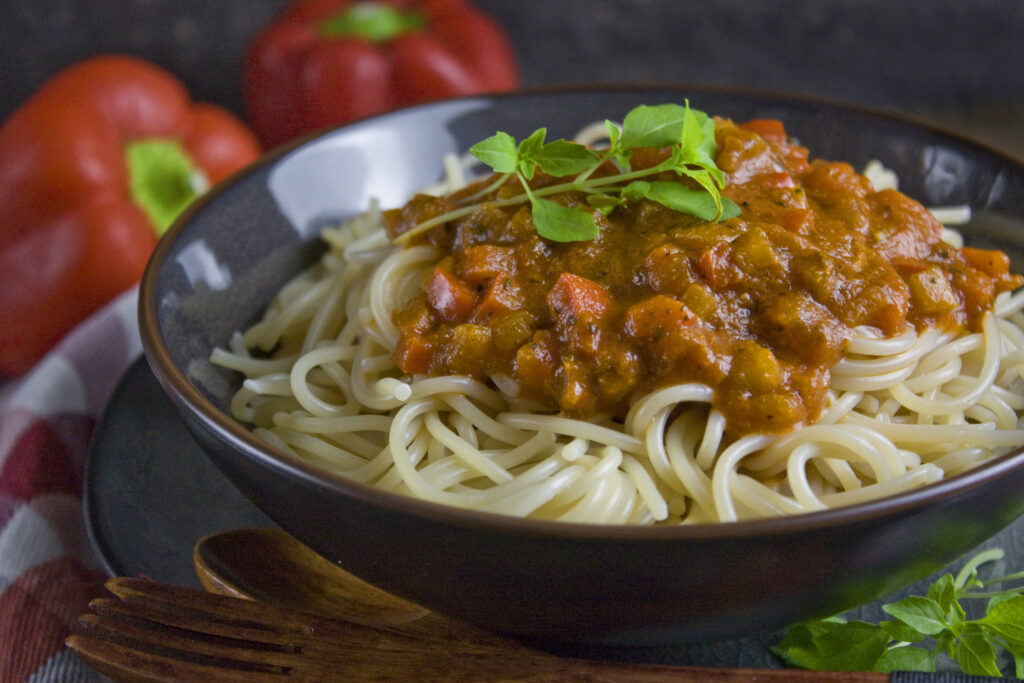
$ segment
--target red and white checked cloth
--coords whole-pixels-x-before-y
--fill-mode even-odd
[[[64,641],[93,597],[100,595],[105,575],[88,541],[83,514],[83,479],[92,432],[121,376],[141,353],[136,314],[137,291],[131,289],[77,327],[29,373],[0,387],[0,683],[104,680],[64,646]]]

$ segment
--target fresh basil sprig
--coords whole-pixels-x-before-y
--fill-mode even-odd
[[[720,192],[725,183],[725,175],[715,164],[717,147],[714,136],[714,122],[705,113],[690,108],[687,101],[683,106],[672,104],[636,107],[627,114],[620,127],[610,121],[604,121],[609,137],[609,147],[596,151],[581,144],[561,139],[546,143],[546,128],[540,128],[518,143],[511,135],[501,131],[469,148],[472,154],[500,175],[487,188],[464,200],[470,204],[423,222],[398,237],[396,241],[403,242],[436,226],[469,214],[479,205],[474,202],[496,190],[512,178],[518,178],[523,189],[522,194],[493,202],[500,207],[529,202],[535,227],[541,237],[560,242],[593,240],[600,232],[593,212],[608,214],[620,205],[646,198],[676,211],[708,221],[726,220],[740,214],[740,208]],[[669,153],[665,160],[653,167],[633,171],[629,161],[636,148],[669,148]],[[579,191],[586,195],[589,210],[581,206],[567,207],[544,197],[566,191]],[[528,184],[538,169],[549,176],[572,179],[532,190]],[[617,172],[594,177],[594,172],[607,163],[614,164]],[[641,180],[667,172],[674,173],[679,179]]]
[[[935,671],[937,657],[947,654],[966,674],[999,677],[998,654],[1001,649],[1013,658],[1016,678],[1024,677],[1024,586],[993,592],[982,591],[983,587],[1024,579],[1024,571],[985,581],[979,580],[977,570],[980,565],[1003,557],[1003,551],[996,549],[981,553],[969,561],[956,577],[946,574],[929,587],[926,596],[913,596],[881,607],[892,619],[876,624],[858,620],[846,621],[837,617],[810,622],[790,629],[772,650],[790,665],[813,670],[844,671]],[[982,618],[969,620],[960,600],[987,597],[987,610]]]

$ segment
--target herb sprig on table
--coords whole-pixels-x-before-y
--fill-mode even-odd
[[[967,675],[1002,676],[997,662],[999,651],[1006,651],[1014,660],[1016,677],[1024,677],[1024,585],[988,592],[987,587],[1024,579],[1024,571],[982,582],[978,577],[978,566],[1004,557],[1002,551],[994,548],[970,559],[956,577],[946,573],[929,587],[926,596],[913,596],[881,606],[894,619],[875,624],[859,620],[847,621],[837,617],[811,622],[792,628],[772,650],[790,665],[806,669],[840,671],[935,671],[937,657],[947,654]],[[987,599],[986,614],[979,619],[969,619],[961,601],[966,599]]]
[[[600,233],[594,212],[607,214],[622,204],[646,198],[664,205],[676,211],[708,221],[726,220],[740,214],[739,206],[720,194],[726,178],[714,161],[717,150],[714,134],[714,121],[703,112],[690,108],[688,102],[682,106],[675,104],[636,107],[627,114],[620,127],[611,121],[604,121],[610,143],[606,149],[594,150],[582,144],[561,139],[546,142],[546,128],[540,128],[518,143],[509,133],[500,132],[472,146],[469,151],[499,175],[490,185],[465,200],[467,205],[421,223],[395,238],[400,243],[446,222],[468,215],[478,207],[481,200],[514,178],[520,182],[522,193],[492,202],[498,206],[510,206],[529,202],[537,234],[554,241],[565,242],[592,240]],[[632,170],[630,159],[637,148],[668,148],[667,158],[652,167]],[[568,207],[544,197],[570,191],[585,193],[589,209],[578,206]],[[572,179],[535,189],[529,186],[538,169],[549,176]],[[595,175],[596,170],[610,162],[617,172]]]

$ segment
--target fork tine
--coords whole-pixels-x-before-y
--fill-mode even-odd
[[[209,635],[198,631],[188,631],[176,628],[164,628],[156,629],[150,624],[97,615],[85,614],[78,621],[86,635],[161,655],[221,666],[227,669],[242,669],[252,671],[278,672],[294,667],[300,660],[301,649],[286,644],[278,645],[248,641],[243,639]]]
[[[99,616],[113,622],[150,623],[150,630],[154,630],[154,625],[159,625],[161,631],[173,629],[215,637],[229,638],[251,642],[255,648],[263,645],[278,646],[285,640],[290,640],[297,635],[289,630],[290,624],[275,622],[256,624],[248,620],[221,620],[215,615],[200,611],[189,612],[169,603],[149,601],[144,604],[133,602],[125,602],[112,598],[97,598],[89,602],[89,608]]]
[[[487,652],[504,652],[524,648],[507,639],[482,632],[470,638],[464,629],[442,629],[410,628],[406,625],[362,625],[300,612],[260,602],[161,584],[147,579],[115,578],[107,581],[107,588],[122,600],[98,599],[91,607],[98,612],[144,619],[152,622],[218,636],[241,638],[259,643],[286,643],[305,648],[320,648],[326,640],[342,640],[356,647],[404,651],[425,640],[440,642],[453,651],[466,653]]]
[[[255,680],[268,680],[286,675],[265,671],[256,676],[253,672],[227,668],[155,654],[148,651],[141,651],[119,643],[83,634],[73,634],[66,639],[66,645],[97,671],[119,681],[215,681],[227,683],[251,683]]]
[[[119,577],[110,579],[105,584],[106,588],[125,604],[153,608],[161,614],[190,618],[201,615],[232,628],[266,630],[281,633],[310,634],[322,619],[296,612],[289,612],[287,619],[281,619],[278,609],[269,604],[172,586],[145,579]]]

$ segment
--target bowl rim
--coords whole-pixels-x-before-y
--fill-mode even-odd
[[[524,97],[554,97],[578,94],[641,92],[677,93],[682,97],[706,94],[822,107],[846,112],[940,136],[950,142],[979,151],[1024,170],[1024,161],[971,137],[910,114],[825,97],[774,90],[723,85],[651,82],[544,85],[506,92],[469,95],[405,107],[314,131],[264,153],[258,160],[229,177],[192,203],[165,233],[151,255],[139,285],[138,317],[144,355],[163,390],[172,398],[178,410],[186,410],[247,459],[258,461],[277,474],[298,478],[314,486],[395,513],[461,528],[496,531],[506,534],[579,541],[592,540],[630,542],[716,541],[828,531],[837,527],[868,523],[882,517],[906,515],[937,501],[958,496],[1024,466],[1024,445],[964,472],[910,491],[843,507],[761,519],[669,526],[614,525],[530,519],[460,508],[373,488],[320,468],[259,439],[240,422],[218,408],[192,384],[176,366],[161,335],[156,297],[158,276],[177,237],[186,230],[193,217],[243,179],[270,168],[293,151],[343,130],[422,110],[444,107],[463,101],[484,100],[494,105]]]

